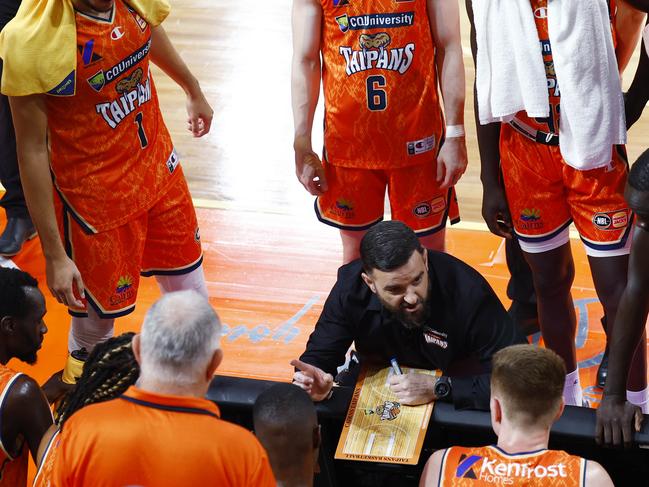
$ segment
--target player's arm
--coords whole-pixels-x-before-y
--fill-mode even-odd
[[[598,462],[587,460],[585,463],[586,472],[584,486],[587,487],[613,487],[614,485],[608,473]]]
[[[467,157],[464,128],[465,78],[462,47],[461,43],[458,0],[428,0],[427,4],[433,40],[436,50],[436,65],[439,76],[441,90],[447,127],[454,127],[452,131],[447,129],[445,143],[440,150],[437,167],[437,181],[441,183],[441,188],[445,188],[456,184],[466,169],[467,163]]]
[[[182,88],[187,97],[188,127],[195,137],[201,137],[209,132],[213,115],[213,111],[206,99],[201,89],[198,81],[193,75],[170,41],[162,25],[152,27],[151,60],[159,67]]]
[[[628,447],[634,442],[634,431],[639,430],[642,418],[639,409],[626,401],[626,380],[634,352],[641,338],[649,311],[649,231],[638,227],[635,231],[629,263],[629,272],[627,284],[620,301],[615,324],[609,344],[610,349],[608,374],[603,398],[597,411],[596,438],[599,444],[619,446],[623,443]]]
[[[296,172],[299,182],[313,195],[320,195],[327,190],[327,183],[322,165],[317,155],[312,148],[311,134],[314,116],[319,95],[321,74],[320,45],[321,36],[322,8],[318,0],[294,0],[292,12],[293,53],[291,75],[291,95],[294,124],[294,144]]]
[[[21,97],[9,97],[16,136],[18,158],[22,184],[29,211],[38,232],[46,262],[47,285],[54,296],[59,302],[69,306],[83,307],[83,303],[75,296],[73,289],[76,286],[77,296],[83,297],[83,283],[79,272],[73,261],[69,259],[63,247],[57,226],[53,203],[53,192],[47,144],[47,118],[44,95],[32,95]]]
[[[625,108],[627,129],[631,127],[640,117],[649,99],[649,58],[644,44],[640,50],[640,57],[637,69],[630,87],[628,91],[625,95]]]
[[[48,429],[53,423],[52,415],[47,401],[38,384],[32,379],[23,375],[17,379],[12,387],[4,413],[5,418],[11,418],[11,424],[18,436],[22,436],[27,443],[35,463],[38,459],[38,451],[41,440]]]
[[[436,450],[430,457],[425,466],[419,483],[419,487],[427,487],[439,485],[439,480],[441,473],[441,469],[443,457],[446,450]]]
[[[501,237],[512,238],[513,234],[512,224],[504,189],[500,180],[500,157],[499,146],[501,123],[493,123],[485,125],[480,125],[477,92],[474,84],[474,111],[481,165],[481,178],[483,189],[482,215],[491,232]],[[472,0],[466,0],[466,6],[471,26],[471,32],[470,36],[472,53],[474,65],[477,61],[477,45],[475,27],[473,17]]]
[[[642,30],[646,16],[645,12],[640,11],[632,6],[628,0],[616,0],[617,12],[615,18],[616,38],[617,42],[616,49],[616,54],[620,75],[624,72],[641,36]]]
[[[637,9],[645,12],[649,12],[649,0],[622,0]]]

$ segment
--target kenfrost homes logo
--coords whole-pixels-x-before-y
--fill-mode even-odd
[[[371,14],[367,14],[356,16],[349,16],[346,14],[336,17],[335,19],[340,29],[343,33],[349,30],[362,30],[376,28],[382,29],[404,27],[412,26],[414,23],[415,12],[399,12],[401,13]]]
[[[550,465],[535,465],[529,462],[519,462],[503,460],[496,458],[491,459],[486,457],[475,455],[468,456],[463,454],[460,457],[455,474],[456,478],[466,478],[473,479],[495,484],[509,484],[518,483],[523,479],[547,479],[568,478],[567,466],[562,463]]]

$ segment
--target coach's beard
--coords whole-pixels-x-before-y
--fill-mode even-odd
[[[407,329],[412,330],[416,330],[422,328],[430,319],[432,314],[430,308],[430,289],[428,295],[424,300],[420,300],[413,306],[408,306],[404,304],[397,308],[390,305],[384,301],[379,297],[382,304],[391,314],[398,321]],[[420,306],[419,310],[415,312],[410,312],[407,310]]]

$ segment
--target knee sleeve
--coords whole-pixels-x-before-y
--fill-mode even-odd
[[[114,319],[101,319],[89,305],[87,317],[73,317],[69,333],[68,346],[70,352],[84,348],[89,352],[92,350],[97,343],[104,341],[113,336],[114,332]]]
[[[208,293],[204,275],[203,267],[202,265],[187,274],[175,275],[168,275],[155,276],[157,282],[160,289],[163,294],[165,293],[184,290],[193,290],[204,296],[206,298],[208,298]]]

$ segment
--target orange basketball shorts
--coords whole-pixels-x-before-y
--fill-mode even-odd
[[[574,222],[589,256],[602,257],[628,254],[631,242],[630,233],[633,217],[623,197],[628,170],[628,165],[623,146],[613,147],[611,163],[605,167],[584,171],[577,170],[566,164],[561,155],[559,147],[546,145],[532,141],[507,124],[502,124],[500,144],[502,171],[509,207],[515,231],[523,250],[530,253],[538,253],[556,249],[569,241],[569,224]]]
[[[72,258],[80,272],[85,288],[86,300],[102,318],[113,318],[125,315],[134,310],[140,276],[184,274],[192,271],[202,264],[202,255],[199,231],[195,212],[185,179],[181,174],[174,178],[168,191],[148,210],[140,214],[127,224],[100,233],[89,233],[70,210],[66,208],[57,196],[55,205],[59,227],[67,253]],[[72,316],[86,316],[86,309],[70,309]]]
[[[392,219],[402,221],[416,232],[418,236],[426,236],[445,228],[447,218],[453,224],[460,220],[457,200],[454,188],[440,189],[436,179],[436,167],[434,162],[393,169],[362,169],[336,166],[323,161],[329,189],[315,200],[315,209],[318,219],[323,223],[345,230],[365,230],[383,219],[386,188],[389,196]]]

